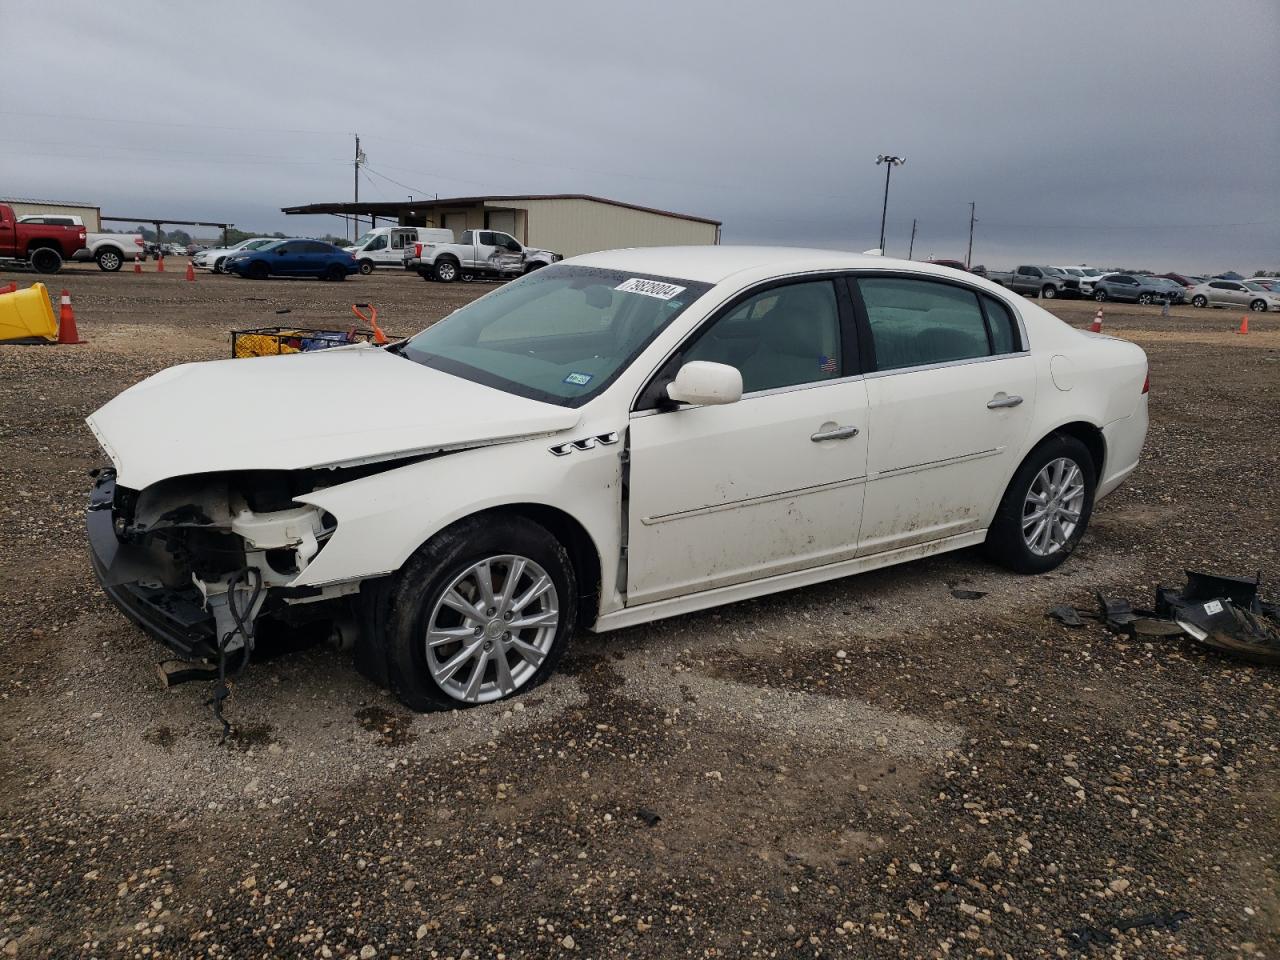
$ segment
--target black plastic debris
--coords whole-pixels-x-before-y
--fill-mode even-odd
[[[1078,628],[1084,627],[1085,623],[1081,616],[1074,606],[1061,605],[1053,608],[1046,613],[1046,617],[1052,618],[1060,622],[1069,627]]]
[[[1264,602],[1259,597],[1259,577],[1229,577],[1187,570],[1187,583],[1180,591],[1161,585],[1156,589],[1156,613],[1170,621],[1203,646],[1256,663],[1280,666],[1280,605]]]
[[[662,817],[656,812],[650,809],[641,807],[636,812],[636,816],[649,827],[654,827],[661,821]]]
[[[1127,633],[1131,632],[1130,627],[1139,617],[1128,600],[1119,599],[1109,599],[1099,591],[1097,595],[1101,612],[1101,618],[1104,624],[1116,632]]]
[[[977,600],[986,596],[987,592],[964,589],[952,589],[951,594],[955,599],[966,600]]]
[[[1181,923],[1191,918],[1192,914],[1184,909],[1171,912],[1147,914],[1097,927],[1084,926],[1065,931],[1064,935],[1070,946],[1083,950],[1095,944],[1104,946],[1114,944],[1116,939],[1110,931],[1115,930],[1122,932],[1148,927],[1176,931]]]

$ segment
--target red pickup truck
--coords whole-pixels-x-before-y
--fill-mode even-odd
[[[56,273],[61,269],[63,261],[86,246],[86,229],[82,226],[20,222],[11,206],[0,203],[0,260],[18,261],[41,273]]]

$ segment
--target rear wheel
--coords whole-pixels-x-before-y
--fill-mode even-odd
[[[1098,302],[1105,302],[1108,298],[1106,291],[1102,289],[1096,289],[1092,297]]]
[[[1041,573],[1057,567],[1073,552],[1085,532],[1093,506],[1096,487],[1096,467],[1086,446],[1073,436],[1056,435],[1043,441],[1020,466],[1005,493],[989,531],[984,550],[995,561],[1018,573]]]
[[[406,565],[393,588],[387,626],[388,677],[393,694],[414,710],[456,709],[496,701],[538,685],[552,672],[564,651],[576,622],[577,586],[570,558],[562,545],[542,526],[520,517],[466,519],[433,538]]]
[[[1268,306],[1265,300],[1257,299],[1250,303],[1250,310],[1256,312],[1265,312]]]
[[[359,272],[363,275],[368,275],[374,273],[375,266],[372,261],[366,259],[359,262]]]
[[[50,274],[57,273],[63,265],[63,259],[60,253],[55,249],[44,247],[29,251],[29,263],[36,272],[43,274]]]
[[[456,280],[459,275],[459,266],[457,262],[448,258],[437,261],[434,267],[434,271],[436,278],[442,282],[448,283]]]
[[[1054,299],[1057,295],[1057,289],[1051,285],[1045,285],[1040,292],[1041,297],[1045,299]]]
[[[327,268],[323,275],[323,279],[340,282],[345,280],[346,276],[346,272],[344,268],[337,264],[333,264]]]
[[[119,251],[108,248],[99,251],[95,259],[100,269],[105,272],[115,272],[120,270],[123,263],[123,259],[122,255]]]

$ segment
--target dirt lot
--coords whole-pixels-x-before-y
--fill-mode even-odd
[[[88,470],[104,461],[82,418],[127,385],[176,362],[225,356],[231,327],[282,322],[345,325],[353,299],[374,302],[388,331],[412,332],[488,288],[431,284],[397,273],[335,284],[208,277],[187,284],[174,260],[162,276],[71,267],[51,284],[71,291],[85,346],[0,349],[0,941],[0,956],[719,957],[1033,957],[1074,955],[1066,931],[1186,911],[1177,928],[1142,926],[1083,952],[1120,957],[1280,957],[1280,721],[1277,673],[1206,654],[1182,639],[1129,643],[1095,626],[1073,631],[1043,618],[1055,603],[1091,605],[1094,590],[1147,602],[1157,581],[1180,582],[1184,567],[1261,575],[1280,591],[1280,317],[1252,317],[1249,337],[1235,335],[1236,313],[1107,305],[1107,331],[1140,343],[1151,356],[1151,432],[1142,469],[1098,510],[1080,552],[1054,575],[1018,579],[966,552],[610,635],[578,637],[559,676],[512,706],[420,717],[409,713],[324,647],[252,667],[228,707],[237,735],[222,748],[200,683],[162,690],[152,669],[163,653],[102,599],[86,563],[82,524]],[[1048,305],[1071,324],[1086,325],[1094,305],[1059,301]],[[294,412],[274,411],[258,428],[283,429]],[[979,601],[952,598],[955,586],[987,592]]]

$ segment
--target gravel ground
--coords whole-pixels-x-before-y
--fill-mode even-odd
[[[374,301],[385,329],[408,333],[489,288],[430,284],[397,272],[338,284],[181,277],[185,264],[166,261],[167,273],[104,275],[88,264],[51,279],[72,293],[85,346],[0,348],[0,662],[0,956],[35,957],[1053,957],[1280,957],[1278,673],[1207,654],[1183,639],[1136,642],[1045,620],[1044,610],[1063,601],[1089,607],[1095,590],[1143,602],[1187,567],[1261,575],[1280,593],[1280,318],[1251,316],[1249,337],[1235,335],[1235,313],[1107,305],[1106,331],[1139,342],[1151,356],[1153,424],[1142,468],[1098,509],[1081,551],[1053,575],[1012,577],[965,552],[600,637],[580,635],[556,678],[508,707],[413,716],[322,646],[251,667],[227,708],[237,733],[221,748],[202,683],[162,690],[153,669],[164,654],[99,596],[83,553],[84,472],[104,461],[82,418],[127,385],[176,362],[225,356],[231,327],[284,323],[346,325],[352,300]],[[1112,944],[1077,948],[1067,933],[1180,912],[1181,923],[1113,932]],[[1059,301],[1046,304],[1070,323],[1087,325],[1095,305]],[[956,586],[987,593],[979,601],[953,598]]]

